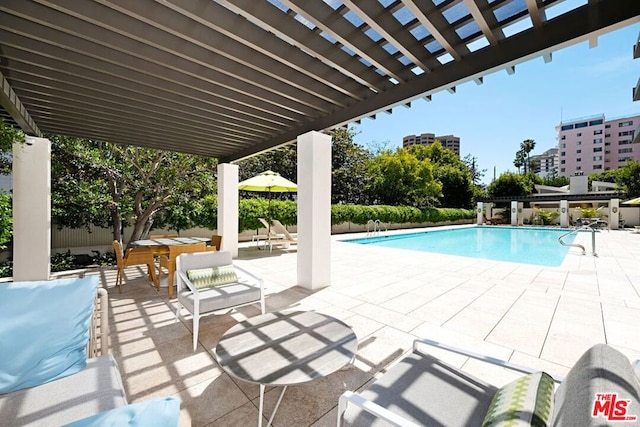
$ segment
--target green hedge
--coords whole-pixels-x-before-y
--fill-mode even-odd
[[[405,206],[365,205],[331,205],[331,221],[333,225],[349,222],[356,224],[364,225],[370,220],[379,220],[385,223],[432,223],[465,219],[474,219],[476,215],[475,211],[471,209],[445,208],[418,208]],[[270,208],[267,198],[241,199],[239,213],[240,231],[249,230],[256,230],[263,227],[257,218],[276,218],[286,225],[295,225],[297,221],[297,203],[293,201],[271,200]],[[215,228],[215,224],[205,225],[211,227]]]

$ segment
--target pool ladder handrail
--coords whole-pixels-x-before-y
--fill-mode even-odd
[[[387,230],[387,226],[378,219],[374,220],[369,219],[371,220],[368,220],[366,225],[367,229],[367,235],[374,235],[379,234],[382,230],[383,225],[385,233]],[[373,230],[371,230],[370,226],[373,226]]]
[[[582,255],[586,255],[586,250],[584,246],[580,244],[571,243],[567,243],[562,240],[563,238],[572,234],[576,234],[582,230],[590,230],[592,234],[592,256],[597,257],[596,248],[596,243],[595,234],[597,230],[592,226],[597,225],[601,222],[606,223],[605,221],[599,221],[597,220],[589,224],[574,229],[569,232],[564,234],[558,238],[559,243],[564,246],[571,247],[579,247],[582,251]]]

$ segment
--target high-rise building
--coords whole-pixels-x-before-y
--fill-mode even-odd
[[[420,135],[410,135],[403,137],[403,149],[415,145],[427,145],[432,144],[435,140],[439,140],[442,146],[454,152],[459,158],[460,154],[460,138],[453,135],[436,136],[432,133],[424,133]]]
[[[533,172],[544,178],[549,177],[556,176],[558,173],[558,147],[554,147],[538,155],[530,155],[530,164],[533,165]]]
[[[577,173],[590,174],[620,167],[628,160],[635,159],[640,160],[640,144],[633,144],[635,130],[640,122],[640,115],[606,120],[604,114],[590,117],[563,121],[556,129],[558,133],[559,164],[558,175],[568,177]]]

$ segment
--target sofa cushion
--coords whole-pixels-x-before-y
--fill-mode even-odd
[[[431,356],[416,352],[407,356],[389,370],[365,390],[359,393],[363,397],[418,425],[439,426],[476,426],[480,425],[497,388],[459,370]],[[344,417],[345,424],[355,426],[384,426],[388,424],[353,405],[348,405]]]
[[[551,376],[543,372],[525,375],[502,387],[495,394],[482,424],[483,427],[507,426],[511,427],[522,426],[548,426],[551,418],[554,387],[554,382]]]
[[[197,289],[203,289],[216,286],[238,282],[238,277],[232,264],[228,265],[198,269],[192,269],[187,271],[187,277]]]
[[[127,404],[119,371],[115,360],[109,354],[87,360],[86,368],[75,374],[49,382],[39,386],[20,390],[12,393],[0,395],[0,423],[3,427],[26,426],[58,426]]]
[[[0,285],[0,348],[2,348],[2,363],[0,363],[0,394],[35,386],[78,372],[86,366],[86,347],[89,337],[89,327],[98,285],[98,278],[94,276],[84,278],[62,279],[49,281],[29,282],[15,282]]]
[[[200,290],[199,294],[200,312],[203,313],[240,305],[251,302],[260,300],[261,294],[260,287],[245,283],[240,282],[218,286]],[[178,296],[180,301],[192,314],[194,311],[194,294],[186,288]]]
[[[566,426],[578,426],[583,427],[608,425],[612,422],[621,421],[616,416],[640,417],[640,384],[627,357],[608,345],[598,344],[589,349],[577,362],[572,368],[556,392],[554,400],[554,409],[553,426],[561,427]]]
[[[180,401],[174,397],[162,397],[134,404],[123,406],[85,418],[67,425],[67,427],[118,427],[122,426],[137,427],[177,427],[179,423],[180,407]]]

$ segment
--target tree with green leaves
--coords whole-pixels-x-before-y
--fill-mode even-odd
[[[20,130],[4,122],[4,121],[0,116],[0,174],[7,175],[11,173],[11,156],[13,145],[16,143],[25,143],[25,134]]]
[[[628,160],[622,167],[618,168],[615,181],[617,185],[629,198],[640,197],[640,161],[636,160]]]
[[[380,154],[372,159],[369,165],[369,183],[368,187],[374,204],[401,205],[419,207],[432,206],[442,194],[442,184],[434,178],[434,167],[430,159],[426,158],[421,160],[408,150],[401,148],[394,152],[388,151]]]
[[[471,154],[467,154],[462,160],[471,174],[472,182],[476,185],[480,185],[483,177],[485,176],[487,169],[480,169],[478,166],[478,158]]]
[[[438,205],[454,208],[470,208],[471,206],[474,193],[471,173],[463,161],[452,151],[442,146],[437,139],[434,143],[427,145],[415,145],[408,148],[409,152],[413,154],[420,160],[429,159],[434,167],[434,178],[442,184],[442,196],[439,197]]]
[[[530,153],[532,152],[535,147],[536,143],[533,139],[525,139],[521,144],[521,149],[525,155],[526,159],[524,171],[526,173],[531,171],[530,165],[531,165],[530,157]]]
[[[522,149],[521,149],[516,152],[516,153],[514,161],[514,166],[518,169],[518,173],[520,173],[520,168],[526,165],[526,155]],[[525,167],[525,171],[526,173],[526,169]]]
[[[142,238],[151,228],[158,213],[172,205],[172,215],[164,218],[167,223],[179,223],[184,227],[190,226],[191,212],[181,211],[175,206],[192,206],[193,201],[215,192],[216,182],[214,174],[217,161],[211,158],[89,140],[59,136],[48,136],[52,143],[52,218],[57,225],[72,227],[96,225],[103,226],[107,224],[113,228],[114,240],[122,240],[122,230],[125,225],[133,225],[133,231],[127,242]]]
[[[370,152],[358,144],[354,142],[355,132],[351,129],[340,128],[331,132],[332,140],[332,189],[331,200],[332,204],[366,204],[368,201],[366,190],[367,176],[367,165],[372,156]]]
[[[517,174],[508,172],[502,174],[487,187],[487,192],[490,197],[515,197],[526,196],[530,194],[534,191],[534,184],[541,184],[543,179],[533,173],[521,174]]]

